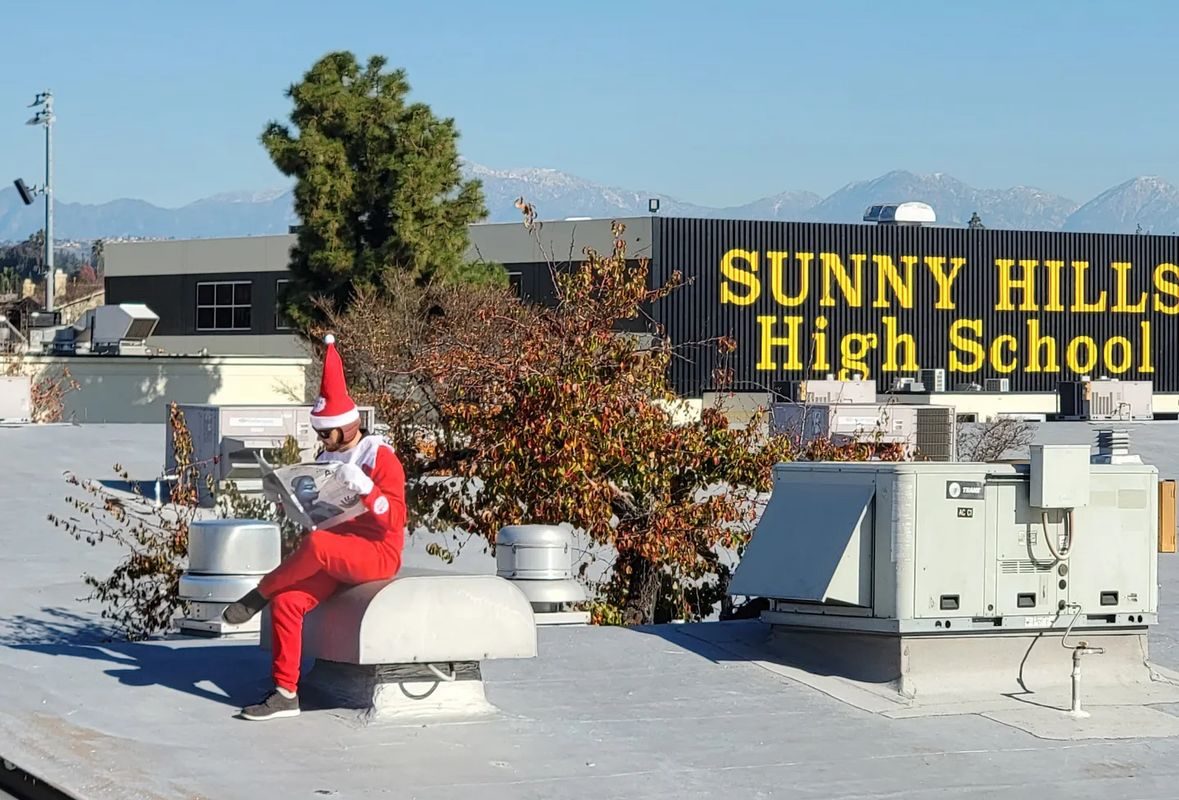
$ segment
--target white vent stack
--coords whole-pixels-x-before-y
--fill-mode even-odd
[[[1129,432],[1124,429],[1098,429],[1097,434],[1097,453],[1091,459],[1091,463],[1106,464],[1143,464],[1140,455],[1130,453],[1130,439]]]
[[[281,532],[278,524],[256,520],[210,519],[192,522],[189,530],[188,565],[179,582],[179,596],[187,604],[187,612],[178,626],[181,633],[214,638],[221,637],[256,636],[260,631],[261,614],[239,626],[230,625],[220,620],[224,608],[256,587],[264,575],[279,565],[281,558]]]
[[[586,600],[585,590],[573,575],[571,538],[569,532],[556,526],[534,524],[530,525],[506,526],[500,530],[496,538],[497,576],[510,581],[522,591],[532,605],[537,625],[555,625],[586,624],[589,620],[589,613],[576,611],[571,607]]]

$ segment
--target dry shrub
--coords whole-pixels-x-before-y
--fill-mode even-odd
[[[184,602],[179,597],[179,581],[186,563],[190,527],[199,514],[197,481],[206,463],[193,461],[192,439],[182,413],[174,402],[170,406],[169,423],[176,459],[176,472],[160,485],[167,487],[159,498],[135,485],[130,498],[116,497],[96,481],[66,475],[67,483],[81,490],[81,495],[66,498],[73,510],[68,516],[48,515],[51,523],[76,539],[94,546],[110,542],[126,553],[106,578],[87,574],[82,578],[91,591],[87,599],[102,604],[101,616],[115,626],[121,636],[129,640],[140,640],[169,631]],[[282,523],[285,544],[290,547],[293,526],[283,520],[271,503],[243,495],[231,482],[218,500],[219,517],[271,520]],[[114,471],[123,482],[133,480],[123,467],[115,464]],[[290,442],[279,463],[286,463],[291,459]]]

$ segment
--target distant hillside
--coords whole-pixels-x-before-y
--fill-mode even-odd
[[[788,191],[733,207],[701,207],[653,192],[604,186],[554,169],[495,169],[467,162],[465,172],[483,182],[491,221],[514,221],[520,218],[513,202],[522,195],[537,206],[543,218],[646,215],[650,197],[660,198],[660,215],[693,217],[840,222],[859,222],[866,207],[877,203],[918,200],[932,204],[942,225],[964,225],[976,211],[988,228],[1125,232],[1179,233],[1179,190],[1158,178],[1140,177],[1114,187],[1083,204],[1037,188],[979,189],[943,173],[923,175],[897,170],[870,180],[850,183],[824,199],[808,191]],[[294,221],[291,191],[283,189],[221,194],[168,210],[137,199],[122,199],[100,204],[58,202],[55,206],[55,237],[82,240],[119,237],[195,238],[283,233]],[[0,189],[0,241],[22,240],[42,226],[41,205],[23,206],[13,188]]]

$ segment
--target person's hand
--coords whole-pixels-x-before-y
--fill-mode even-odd
[[[355,492],[364,498],[374,490],[374,483],[364,472],[360,467],[354,464],[344,463],[336,470],[333,476],[335,480],[345,486],[351,491]]]

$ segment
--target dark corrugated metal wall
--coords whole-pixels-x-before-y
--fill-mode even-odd
[[[1176,353],[1179,348],[1179,268],[1163,266],[1179,264],[1179,237],[835,224],[655,218],[652,281],[661,282],[677,269],[693,282],[659,303],[654,312],[676,344],[732,335],[739,347],[727,364],[734,369],[737,392],[768,388],[777,382],[840,371],[849,361],[841,358],[841,341],[850,334],[876,334],[879,346],[864,357],[868,373],[883,388],[911,370],[884,371],[888,330],[913,336],[919,368],[946,368],[947,385],[1009,377],[1012,391],[1054,391],[1061,380],[1076,380],[1080,374],[1069,367],[1070,341],[1091,336],[1094,348],[1082,342],[1072,345],[1073,366],[1086,366],[1092,348],[1097,358],[1088,375],[1154,381],[1156,391],[1179,391]],[[673,380],[679,392],[694,396],[712,387],[712,371],[720,364],[715,347],[689,348],[673,367]],[[777,369],[759,369],[763,331],[758,316],[775,316],[771,335],[782,336],[792,329],[783,318],[799,318],[800,370],[783,369],[785,347],[772,350]],[[860,306],[851,307],[828,269],[833,305],[820,305],[824,284],[823,252],[836,255],[849,274],[854,274],[852,255],[864,255]],[[760,283],[760,296],[749,306],[721,303],[722,283],[736,296],[746,296],[751,289],[722,275],[722,260],[734,248],[759,254],[756,273],[747,259],[735,258],[731,264]],[[798,253],[809,259],[809,293],[795,308],[778,304],[771,288],[773,272],[768,252],[785,252],[783,288],[788,295],[800,292]],[[903,277],[906,269],[902,257],[914,258],[911,308],[902,308],[872,256],[888,256]],[[1011,277],[1024,276],[1020,260],[1033,261],[1034,307],[1022,308],[1025,294],[1002,281],[998,260],[1014,260]],[[950,286],[954,308],[937,308],[939,285],[933,267],[948,278],[954,259],[966,259]],[[820,317],[825,319],[829,369],[804,369],[813,365]],[[1104,310],[1079,310],[1076,283],[1084,285],[1083,302],[1094,303],[1104,291]],[[958,342],[951,342],[952,325],[964,319],[981,323],[981,331],[961,329]],[[1033,335],[1040,337],[1038,373],[1028,348]],[[1121,299],[1115,262],[1128,262]],[[985,347],[979,370],[966,371],[978,359],[969,342]],[[1056,371],[1049,371],[1051,351],[1044,338],[1056,341]],[[886,308],[874,307],[884,282]],[[1146,292],[1144,310],[1130,310]],[[1073,262],[1089,263],[1080,278]],[[1005,293],[1015,308],[1002,308]],[[895,367],[910,366],[898,358]],[[954,371],[953,356],[961,362]]]

